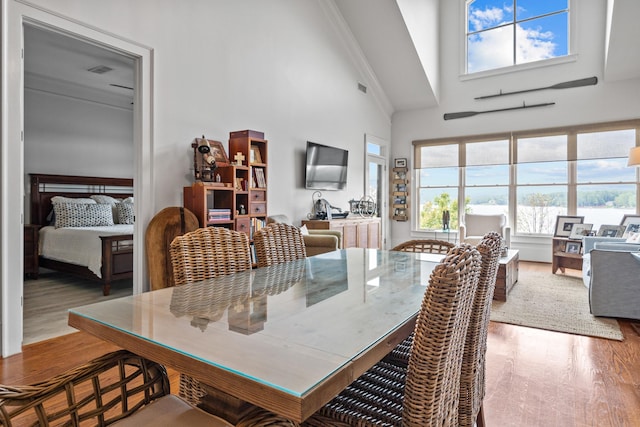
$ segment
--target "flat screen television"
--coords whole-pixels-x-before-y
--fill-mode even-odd
[[[341,190],[345,189],[347,180],[348,153],[347,150],[307,141],[306,154],[305,188],[319,190]]]

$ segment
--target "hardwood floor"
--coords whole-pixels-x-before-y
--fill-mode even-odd
[[[484,404],[486,425],[502,427],[509,426],[543,427],[558,426],[640,426],[640,337],[627,321],[620,321],[624,338],[623,342],[572,335],[492,322],[489,330],[487,360],[487,386]],[[80,332],[25,346],[23,353],[0,360],[0,384],[25,384],[41,380],[73,367],[116,348],[87,334]],[[550,272],[550,264],[520,262],[520,269],[543,269]],[[169,370],[172,390],[177,391],[179,378],[177,372]]]

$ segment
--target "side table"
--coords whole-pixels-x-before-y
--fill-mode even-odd
[[[500,257],[494,295],[493,299],[500,301],[507,301],[507,295],[518,280],[519,260],[519,250],[508,250],[506,256]]]

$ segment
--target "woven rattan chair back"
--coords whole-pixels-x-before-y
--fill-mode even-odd
[[[248,236],[244,233],[220,227],[206,227],[175,237],[170,246],[170,251],[174,277],[174,281],[177,286],[243,271],[252,268]]]
[[[352,426],[392,426],[419,427],[437,426],[442,427],[458,427],[459,384],[465,339],[480,270],[480,256],[477,250],[469,244],[453,247],[431,274],[418,317],[414,333],[414,348],[409,359],[408,367],[401,367],[382,361],[375,365],[351,384],[303,425],[312,426],[328,426],[346,424]]]
[[[461,375],[460,390],[459,423],[461,427],[473,427],[475,422],[480,427],[484,427],[484,419],[482,411],[482,403],[485,393],[485,362],[487,337],[491,306],[494,292],[499,263],[500,254],[503,246],[503,238],[496,232],[488,232],[476,247],[481,256],[481,268],[479,281],[473,304],[465,345]]]
[[[206,227],[175,237],[170,246],[170,250],[175,284],[178,286],[248,270],[252,267],[248,236],[244,233],[220,227]],[[206,394],[199,381],[192,377],[181,373],[179,395],[194,405],[199,403],[202,396]]]
[[[170,393],[168,376],[163,366],[140,357],[124,350],[120,350],[100,357],[65,373],[41,382],[27,386],[0,386],[0,426],[35,425],[43,427],[63,425],[93,425],[104,426],[126,417],[155,400]]]
[[[450,242],[430,239],[419,239],[417,240],[412,240],[404,242],[391,249],[392,251],[415,252],[427,253],[446,254],[449,250],[455,246],[455,244]]]
[[[267,226],[255,232],[253,237],[258,267],[263,267],[306,258],[306,251],[304,241],[300,230],[294,226],[282,223],[272,223]]]

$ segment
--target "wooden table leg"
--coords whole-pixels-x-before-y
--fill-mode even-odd
[[[221,391],[201,383],[201,387],[208,393],[202,397],[198,407],[210,413],[220,417],[235,425],[251,410],[255,408],[254,404],[249,403]]]

